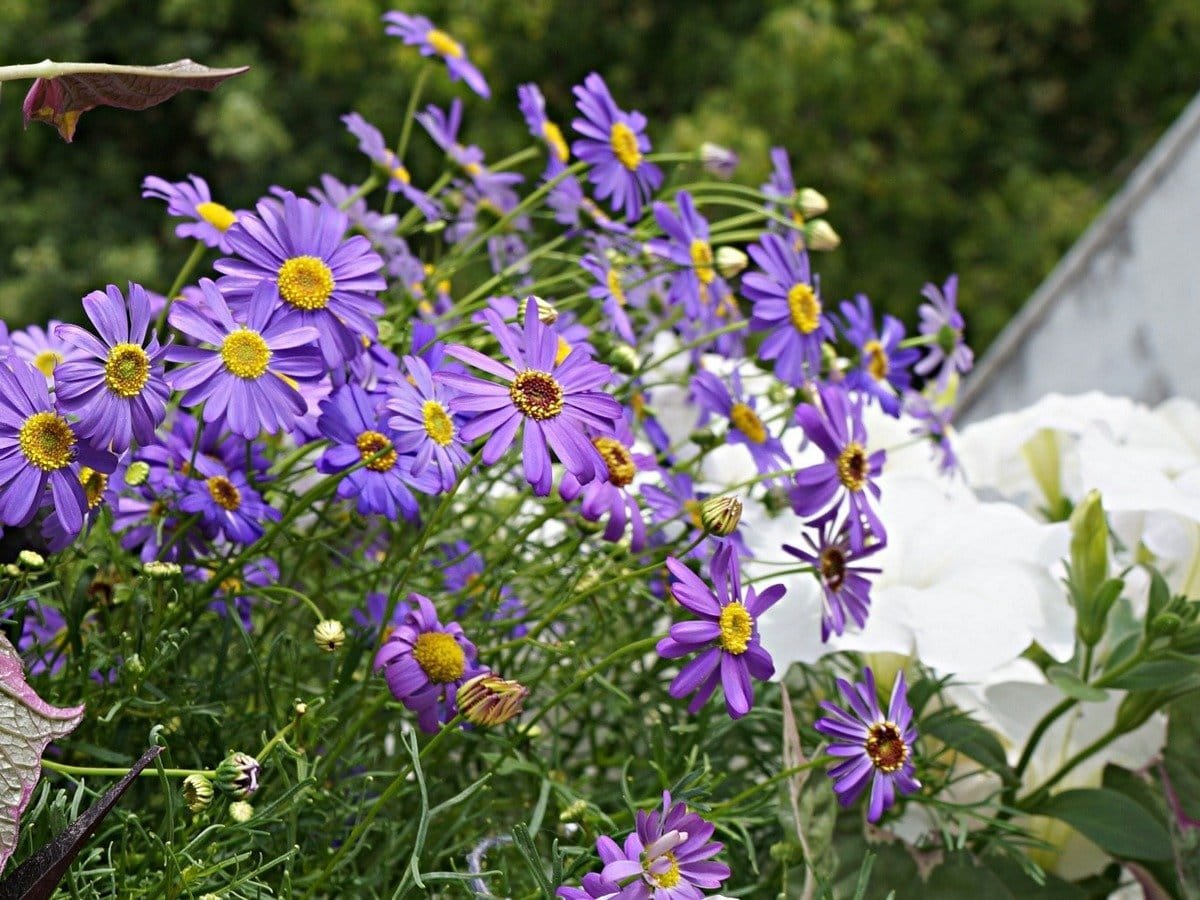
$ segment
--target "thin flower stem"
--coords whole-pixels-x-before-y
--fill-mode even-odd
[[[99,767],[67,765],[43,758],[41,764],[43,769],[74,777],[79,776],[104,776],[123,777],[129,774],[129,769],[120,767]],[[168,768],[160,770],[153,768],[147,768],[138,774],[142,777],[158,777],[164,774],[169,777],[187,777],[194,774],[212,778],[216,776],[215,770],[195,769],[176,769]]]
[[[1115,725],[1103,735],[1068,759],[1049,779],[1024,799],[1017,802],[1017,806],[1023,809],[1030,809],[1035,807],[1047,797],[1051,788],[1062,780],[1077,766],[1103,749],[1123,734]]]
[[[166,324],[169,311],[183,286],[189,279],[208,248],[202,241],[196,241],[194,248],[177,275],[166,295],[166,301],[157,319],[155,327],[156,332],[162,332]]]
[[[418,72],[413,88],[410,94],[402,125],[401,134],[397,145],[396,158],[402,165],[409,141],[417,107],[426,82],[433,67],[433,63],[425,62]],[[383,213],[389,214],[394,202],[395,194],[389,192],[384,202]]]
[[[347,209],[358,200],[368,195],[380,184],[380,180],[376,172],[372,171],[368,178],[357,189],[342,200],[337,206],[338,210],[343,211]]]

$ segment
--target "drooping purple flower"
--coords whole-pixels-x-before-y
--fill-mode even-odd
[[[477,650],[456,621],[442,625],[432,602],[423,595],[413,593],[407,598],[411,606],[401,625],[391,632],[375,656],[374,669],[383,673],[392,695],[418,716],[418,727],[427,732],[437,731],[440,723],[448,721],[456,714],[456,692],[464,681],[486,670],[476,663]]]
[[[643,292],[640,288],[629,288],[628,293],[624,284],[623,269],[606,258],[593,254],[589,254],[580,259],[580,265],[598,281],[588,289],[588,295],[594,299],[601,301],[606,322],[614,328],[621,338],[630,344],[635,344],[637,340],[625,306],[633,299],[639,303]],[[641,280],[637,272],[630,272],[633,281]]]
[[[905,795],[919,789],[912,754],[917,735],[912,709],[907,700],[904,673],[899,673],[894,684],[886,717],[880,708],[874,676],[870,668],[863,668],[863,683],[851,684],[842,678],[837,680],[838,688],[849,708],[844,709],[826,700],[819,705],[830,715],[816,720],[813,728],[832,739],[826,753],[842,760],[828,770],[839,800],[844,807],[852,804],[870,784],[868,820],[876,823],[885,811],[895,803],[897,791]]]
[[[293,379],[314,379],[326,370],[317,348],[318,332],[314,326],[300,324],[294,317],[277,309],[274,289],[267,281],[260,282],[242,314],[235,318],[221,292],[210,278],[200,280],[204,306],[183,299],[171,307],[169,322],[174,328],[207,346],[174,346],[167,351],[169,359],[186,364],[170,373],[169,380],[174,389],[185,392],[180,402],[186,409],[204,404],[203,418],[208,424],[223,419],[234,433],[251,440],[264,430],[273,434],[289,427],[307,409]]]
[[[904,336],[904,325],[896,318],[885,313],[881,327],[877,330],[870,302],[865,295],[858,294],[853,302],[844,302],[839,306],[846,323],[845,335],[859,352],[859,365],[846,376],[846,386],[876,399],[884,411],[898,417],[902,398],[911,385],[911,367],[921,355],[920,349],[901,347]]]
[[[27,362],[43,374],[48,382],[52,382],[55,371],[59,364],[69,359],[78,358],[79,352],[75,347],[62,339],[56,334],[58,326],[62,324],[59,320],[50,319],[45,330],[37,325],[30,325],[23,329],[13,331],[10,336],[11,349],[15,356]]]
[[[560,171],[570,158],[570,152],[561,130],[547,115],[545,99],[537,84],[527,83],[518,86],[517,92],[520,110],[532,135],[545,143],[550,154],[550,172]]]
[[[798,388],[816,379],[821,371],[822,343],[834,340],[834,329],[827,316],[823,314],[818,285],[811,273],[807,253],[797,250],[777,234],[763,234],[761,243],[750,246],[749,255],[763,271],[746,273],[742,281],[746,297],[753,301],[751,330],[769,332],[760,347],[759,354],[764,360],[775,360],[775,374],[783,381]]]
[[[886,542],[886,532],[871,499],[878,500],[881,492],[875,480],[882,470],[887,455],[882,449],[868,455],[866,430],[863,423],[861,398],[851,401],[841,385],[830,384],[818,386],[819,406],[804,404],[797,408],[795,415],[805,434],[825,455],[825,461],[805,468],[796,473],[789,495],[793,509],[800,516],[818,516],[813,522],[845,513],[851,545],[857,551],[863,551],[867,545],[864,524],[877,541]]]
[[[387,191],[394,193],[399,193],[420,210],[427,220],[435,221],[442,217],[443,211],[429,194],[413,186],[410,172],[386,143],[381,132],[358,113],[351,113],[340,117],[342,121],[359,142],[359,150],[384,170],[388,176]]]
[[[591,166],[589,177],[599,199],[610,198],[613,210],[624,210],[629,221],[639,219],[643,205],[662,184],[663,174],[659,167],[643,158],[652,148],[645,131],[647,120],[639,111],[625,112],[617,107],[603,78],[595,71],[586,77],[583,84],[573,88],[578,108],[584,117],[573,120],[572,127],[583,137],[572,144],[571,150],[578,158]]]
[[[248,303],[261,283],[268,283],[282,310],[281,321],[291,328],[315,327],[326,366],[333,368],[363,352],[363,338],[374,339],[377,335],[376,317],[384,311],[376,293],[387,286],[379,273],[384,263],[363,235],[347,236],[348,217],[336,209],[283,191],[280,200],[265,199],[256,204],[257,215],[244,215],[227,233],[228,244],[236,257],[219,258],[213,266],[223,274],[217,285],[234,307]]]
[[[803,227],[805,222],[803,216],[796,207],[797,191],[787,150],[782,147],[773,147],[770,152],[772,171],[768,181],[760,186],[761,191],[767,200],[766,206],[767,210],[792,220],[794,226],[790,227],[772,218],[768,223],[768,227],[774,232],[781,234],[794,249],[801,253],[805,248]]]
[[[142,197],[166,200],[168,214],[188,220],[176,225],[175,234],[181,238],[193,238],[212,248],[217,248],[224,252],[231,251],[226,239],[227,230],[238,220],[239,214],[214,200],[206,180],[199,176],[189,175],[186,181],[169,182],[157,176],[147,176],[142,183]]]
[[[393,11],[385,14],[382,19],[388,23],[385,31],[388,35],[401,38],[406,45],[417,46],[423,56],[439,56],[445,61],[451,81],[463,80],[470,89],[483,98],[490,98],[490,90],[483,75],[469,60],[462,44],[445,32],[435,27],[429,19],[423,16]]]
[[[745,392],[739,373],[735,370],[731,379],[732,392],[713,372],[702,370],[693,377],[692,386],[697,403],[708,413],[716,413],[730,423],[726,436],[728,443],[746,446],[760,474],[768,475],[790,465],[790,458],[779,437],[771,435],[756,410],[757,400]]]
[[[914,366],[914,371],[924,377],[937,373],[938,388],[944,388],[952,373],[965,374],[971,370],[974,358],[971,348],[964,343],[963,334],[965,323],[962,313],[957,307],[958,275],[950,275],[941,289],[932,283],[927,283],[921,293],[929,302],[920,305],[918,309],[920,334],[936,339],[928,346],[925,357]]]
[[[676,699],[695,693],[688,710],[695,713],[708,701],[718,684],[722,685],[728,715],[737,720],[752,708],[754,696],[751,678],[767,681],[774,673],[773,660],[760,643],[757,618],[782,597],[786,589],[782,584],[773,585],[759,594],[750,586],[743,597],[737,553],[727,542],[714,555],[710,570],[716,593],[684,564],[671,556],[665,564],[673,578],[671,593],[680,604],[700,619],[671,625],[669,636],[658,642],[657,651],[662,658],[673,659],[698,651],[699,655],[685,665],[672,682],[669,691]]]
[[[556,333],[539,321],[536,303],[531,299],[526,303],[523,331],[506,325],[494,311],[485,312],[488,327],[513,365],[505,365],[463,345],[450,345],[446,353],[505,382],[500,384],[469,375],[444,374],[445,382],[460,393],[455,402],[460,411],[477,414],[461,431],[464,442],[490,434],[481,454],[484,465],[493,465],[510,446],[523,424],[522,454],[525,477],[538,495],[548,496],[553,481],[551,450],[580,483],[607,477],[607,467],[586,433],[588,427],[608,433],[622,413],[619,403],[598,389],[609,380],[612,371],[576,347],[561,362],[555,361],[559,343]]]
[[[915,420],[916,425],[911,432],[914,436],[929,441],[933,458],[941,474],[949,476],[959,471],[959,462],[951,438],[953,418],[956,410],[953,404],[940,403],[922,393],[910,392],[905,402],[905,412]]]
[[[672,272],[670,302],[681,305],[689,318],[699,317],[703,308],[713,305],[715,300],[728,292],[718,275],[710,242],[708,222],[697,210],[690,194],[684,190],[677,193],[678,215],[665,203],[656,202],[653,207],[655,219],[668,237],[651,240],[648,245],[651,252],[675,264],[679,270]]]
[[[883,543],[874,543],[860,551],[854,549],[843,523],[835,527],[833,521],[826,519],[819,524],[816,542],[809,533],[803,536],[808,550],[785,544],[782,550],[811,565],[821,585],[823,596],[821,629],[822,641],[828,641],[831,634],[842,635],[849,619],[859,628],[865,627],[870,605],[870,581],[866,576],[881,573],[881,568],[860,565],[861,560],[883,549]]]
[[[152,313],[146,291],[139,284],[129,283],[128,304],[115,284],[85,296],[81,302],[100,339],[76,325],[58,325],[56,335],[77,349],[80,358],[62,362],[55,371],[55,395],[64,410],[78,416],[77,433],[99,447],[111,446],[118,453],[126,450],[134,439],[142,445],[154,442],[156,429],[165,417],[168,393],[163,364],[166,352],[150,329]]]
[[[185,479],[179,507],[183,513],[199,515],[199,525],[210,540],[221,537],[232,543],[250,544],[264,534],[264,522],[280,520],[280,513],[264,501],[262,495],[250,484],[241,470],[228,468],[212,457],[197,455],[192,471],[193,477]]]
[[[569,502],[582,495],[580,511],[584,518],[590,521],[598,521],[607,516],[607,523],[603,536],[606,541],[615,542],[623,537],[628,526],[631,536],[630,547],[633,552],[639,552],[645,547],[646,535],[645,522],[633,482],[638,473],[653,471],[657,466],[653,455],[633,452],[634,435],[623,417],[617,423],[611,434],[593,436],[591,440],[606,464],[608,475],[606,480],[597,479],[584,486],[569,472],[564,474],[559,487],[560,495]]]
[[[396,433],[395,444],[397,452],[412,456],[412,473],[417,476],[431,470],[442,491],[451,490],[458,478],[458,474],[469,458],[462,445],[462,439],[455,421],[455,409],[452,391],[436,378],[425,361],[418,357],[405,356],[404,365],[411,381],[402,378],[393,385],[386,406],[394,414],[388,420],[388,425]]]

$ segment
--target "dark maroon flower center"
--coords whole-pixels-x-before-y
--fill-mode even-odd
[[[513,403],[524,415],[537,420],[543,420],[555,417],[562,412],[564,392],[560,383],[549,373],[537,370],[524,370],[516,375],[510,387],[510,396]]]
[[[891,773],[899,770],[907,759],[909,752],[897,725],[891,722],[882,722],[870,726],[865,747],[867,755],[876,768],[886,773]]]
[[[820,552],[819,565],[822,578],[827,586],[834,591],[840,590],[844,582],[846,571],[846,562],[845,555],[840,548],[833,546],[827,546]]]

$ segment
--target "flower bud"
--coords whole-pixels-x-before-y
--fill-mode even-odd
[[[245,801],[236,801],[231,803],[228,810],[231,818],[238,823],[244,823],[250,820],[254,812],[253,806],[249,803]]]
[[[531,295],[525,299],[531,299],[535,302],[538,318],[541,323],[547,326],[552,326],[557,322],[559,315],[557,309],[548,301],[536,295]]]
[[[20,576],[21,572],[20,568],[16,565],[12,563],[4,564],[3,570],[5,575],[13,578]]]
[[[143,571],[146,576],[159,579],[167,579],[180,575],[183,569],[177,564],[172,562],[156,561],[151,561],[143,564]]]
[[[39,568],[43,566],[45,562],[44,556],[32,550],[23,550],[18,553],[18,563],[27,568]]]
[[[710,174],[726,180],[732,177],[739,162],[738,154],[730,149],[708,141],[702,143],[699,149],[699,155],[703,169]]]
[[[193,774],[186,777],[183,782],[182,792],[185,803],[190,811],[194,813],[202,811],[209,806],[214,794],[213,784],[209,778],[201,774]]]
[[[459,711],[473,725],[489,727],[502,724],[519,715],[523,708],[523,703],[529,692],[528,688],[516,681],[504,679],[492,672],[485,672],[470,679],[461,685],[456,694],[456,700]]]
[[[821,215],[828,211],[829,206],[826,197],[814,189],[806,187],[799,190],[796,199],[796,206],[805,219]]]
[[[559,818],[561,822],[576,822],[581,821],[588,808],[588,803],[582,799],[577,799],[561,811]]]
[[[630,345],[623,343],[618,343],[610,349],[607,359],[616,370],[624,374],[630,375],[635,374],[639,366],[637,351]]]
[[[319,649],[332,653],[340,649],[345,642],[346,634],[344,627],[339,620],[331,619],[326,619],[317,623],[313,630],[314,641]]]
[[[1102,637],[1108,612],[1119,593],[1119,588],[1114,596],[1112,589],[1102,590],[1108,580],[1108,527],[1099,492],[1093,490],[1076,506],[1070,517],[1071,538],[1070,545],[1070,591],[1077,609],[1077,633],[1085,645],[1093,647]]]
[[[748,256],[738,248],[726,246],[717,247],[715,255],[716,266],[721,276],[727,279],[732,278],[745,269],[748,264]]]
[[[133,487],[139,486],[145,483],[150,473],[150,465],[140,459],[129,464],[125,471],[124,478],[126,485]]]
[[[1166,612],[1155,617],[1149,624],[1148,632],[1153,637],[1168,637],[1177,633],[1183,625],[1182,619],[1177,615],[1171,612]]]
[[[381,344],[388,346],[394,341],[396,334],[394,325],[387,319],[382,318],[377,321],[377,341]]]
[[[237,799],[243,799],[252,795],[258,790],[261,765],[253,756],[240,752],[233,752],[221,762],[216,771],[216,785],[224,791]]]
[[[807,248],[816,251],[830,251],[836,249],[841,244],[841,238],[827,221],[823,219],[815,219],[806,223],[804,227],[805,241]]]
[[[702,525],[707,532],[719,537],[726,537],[730,535],[737,529],[743,510],[743,505],[740,499],[735,496],[720,496],[710,498],[702,502],[700,506],[700,517]]]

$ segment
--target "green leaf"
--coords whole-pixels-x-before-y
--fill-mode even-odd
[[[1171,595],[1169,587],[1166,581],[1157,569],[1151,569],[1151,582],[1149,591],[1147,612],[1144,620],[1148,623],[1156,616],[1167,608],[1171,600]]]
[[[1200,768],[1196,764],[1196,750],[1200,745],[1200,694],[1193,694],[1172,702],[1169,711],[1169,720],[1164,760],[1166,772],[1183,813],[1193,820],[1200,820]]]
[[[1117,857],[1155,861],[1171,859],[1172,855],[1170,836],[1164,827],[1141,805],[1116,791],[1104,788],[1068,790],[1053,796],[1040,805],[1029,811],[1033,814],[1051,817],[1067,823],[1104,850]]]
[[[1007,782],[1015,780],[1015,776],[1008,764],[1004,750],[998,739],[982,725],[966,714],[953,710],[941,710],[923,721],[920,727],[921,733],[937,739],[979,763],[989,770],[997,773]]]
[[[1114,679],[1103,679],[1106,687],[1128,690],[1143,690],[1184,688],[1187,681],[1200,677],[1200,668],[1195,661],[1188,659],[1158,659],[1146,661]]]
[[[1054,666],[1047,670],[1046,674],[1048,678],[1062,693],[1071,698],[1085,702],[1100,702],[1108,699],[1108,694],[1104,689],[1089,685],[1080,679],[1076,673],[1064,666]]]

